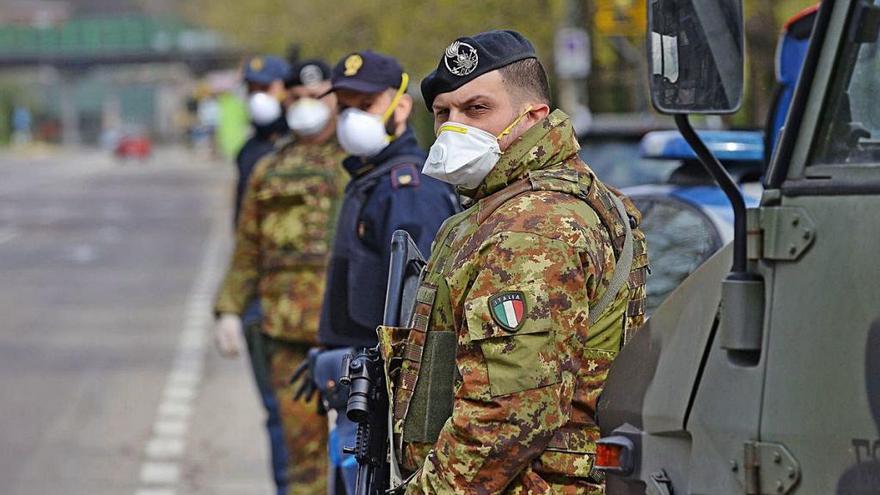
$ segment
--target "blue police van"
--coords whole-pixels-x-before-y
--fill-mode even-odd
[[[597,173],[612,185],[620,187],[636,203],[643,215],[641,227],[647,237],[652,271],[647,283],[648,296],[647,309],[649,315],[686,277],[717,251],[733,239],[733,211],[727,198],[703,168],[694,152],[677,130],[653,130],[643,133],[637,148],[631,133],[617,140],[587,139],[582,143],[583,157]],[[758,206],[763,189],[762,181],[766,166],[777,144],[802,66],[817,11],[817,7],[811,7],[791,18],[784,28],[777,51],[776,68],[777,85],[764,131],[731,131],[709,130],[698,132],[703,141],[741,187],[747,207]]]

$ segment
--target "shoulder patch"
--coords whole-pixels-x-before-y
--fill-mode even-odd
[[[505,291],[494,295],[488,299],[489,311],[494,321],[505,330],[514,334],[520,328],[524,320],[524,315],[526,311],[525,304],[525,295],[520,291]]]
[[[418,187],[420,184],[420,175],[417,166],[414,164],[401,164],[392,168],[390,176],[392,188],[396,190],[403,187]]]

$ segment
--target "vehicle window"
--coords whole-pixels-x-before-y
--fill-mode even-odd
[[[591,168],[602,181],[617,188],[621,188],[645,184],[658,184],[666,182],[674,169],[679,165],[681,161],[648,159],[642,158],[638,140],[601,140],[588,138],[586,142],[581,143],[582,147],[580,156]]]
[[[645,234],[647,240],[651,273],[647,281],[647,312],[649,316],[681,282],[721,247],[721,238],[715,226],[707,216],[694,208],[680,201],[663,197],[635,197],[633,200],[643,215],[640,227]]]
[[[811,165],[877,165],[880,161],[880,106],[876,103],[880,95],[880,47],[875,34],[871,34],[871,41],[859,40],[854,42],[851,35],[844,43],[823,110],[816,142],[812,156]],[[875,5],[880,5],[880,0],[875,0]]]

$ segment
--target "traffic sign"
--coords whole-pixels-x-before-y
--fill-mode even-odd
[[[554,61],[555,71],[558,77],[565,79],[585,78],[589,75],[591,66],[591,52],[589,36],[585,29],[575,28],[561,28],[556,34],[554,48]]]
[[[645,33],[647,20],[647,2],[643,0],[595,0],[596,9],[594,19],[595,26],[598,33],[607,36],[640,36]]]

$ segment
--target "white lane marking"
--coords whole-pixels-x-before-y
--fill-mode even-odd
[[[173,363],[166,380],[153,428],[153,434],[145,446],[144,457],[140,472],[140,486],[135,495],[175,495],[180,481],[181,469],[180,461],[185,452],[189,424],[193,411],[193,402],[198,394],[204,368],[207,343],[207,331],[214,288],[219,279],[222,252],[221,219],[217,219],[212,229],[199,272],[187,300],[184,323],[179,338]]]
[[[187,386],[185,385],[196,386],[200,382],[201,378],[198,374],[191,371],[177,370],[170,374],[167,380],[168,385],[174,385]]]
[[[188,429],[188,420],[163,420],[165,419],[158,421],[154,424],[154,432],[155,436],[160,438],[165,437],[184,437]]]
[[[174,386],[165,389],[164,393],[164,397],[167,399],[191,400],[196,395],[196,391],[194,388],[187,386]]]
[[[147,444],[146,449],[147,456],[154,459],[175,459],[179,458],[183,455],[185,448],[185,441],[181,438],[165,438],[160,437],[151,439]]]
[[[146,462],[141,465],[140,479],[142,484],[149,485],[169,485],[176,484],[180,478],[180,467],[178,463],[174,462]]]
[[[161,488],[159,489],[140,489],[135,492],[135,495],[177,495],[174,489],[167,489]]]

